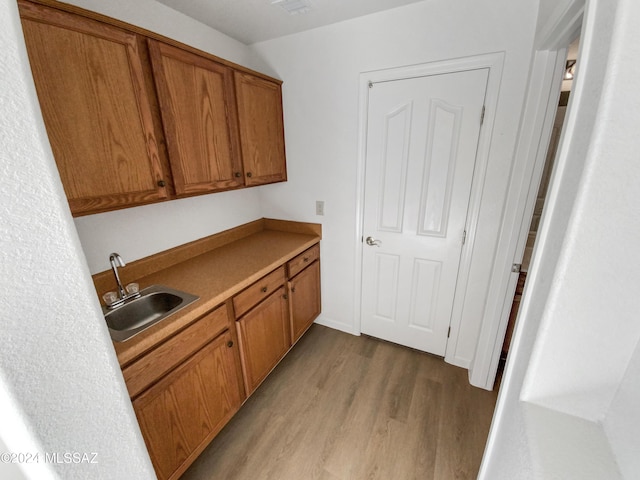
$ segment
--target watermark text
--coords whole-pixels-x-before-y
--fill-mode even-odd
[[[98,464],[98,453],[92,452],[47,452],[43,453],[37,452],[26,452],[22,453],[8,452],[0,452],[0,463],[13,463],[22,464],[37,463],[60,464]]]

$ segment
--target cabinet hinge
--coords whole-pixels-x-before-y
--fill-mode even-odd
[[[483,125],[485,115],[486,107],[483,105],[481,113],[480,124],[481,125]]]
[[[448,329],[447,338],[451,337],[450,336],[451,330],[451,326],[449,326]]]
[[[462,236],[462,245],[464,245],[466,241],[466,238],[467,234],[466,230],[464,230]]]
[[[520,273],[522,265],[520,264],[513,264],[512,267],[511,271],[514,273]]]

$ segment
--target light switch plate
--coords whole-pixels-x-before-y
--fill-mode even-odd
[[[324,214],[324,201],[316,201],[316,215],[323,216]]]

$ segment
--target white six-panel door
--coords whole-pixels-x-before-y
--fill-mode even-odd
[[[444,355],[450,323],[473,175],[489,68],[376,83],[369,89],[363,237],[361,328],[363,333],[438,355]]]

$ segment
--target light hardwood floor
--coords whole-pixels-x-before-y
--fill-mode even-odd
[[[466,370],[446,364],[443,359],[365,336],[357,337],[314,324],[305,335],[185,474],[182,480],[313,480],[355,480],[368,479],[401,480],[418,479],[423,480],[476,479],[496,400],[498,394],[470,387]]]

